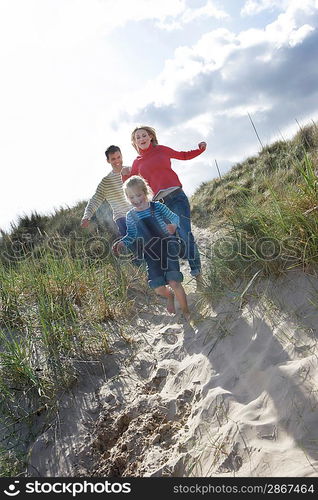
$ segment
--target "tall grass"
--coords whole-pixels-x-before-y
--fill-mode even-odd
[[[44,217],[37,214],[22,218],[9,235],[1,233],[0,244],[0,426],[3,436],[0,445],[0,476],[23,474],[23,456],[34,431],[35,417],[41,414],[44,423],[49,421],[58,405],[60,395],[71,387],[79,376],[79,366],[109,351],[109,332],[122,327],[136,311],[136,303],[131,297],[130,288],[136,295],[136,282],[143,293],[148,289],[141,270],[115,259],[108,250],[114,235],[107,208],[101,222],[107,219],[108,237],[101,237],[105,232],[97,227],[92,233],[79,231],[79,224],[85,203],[81,203],[73,209],[62,209],[51,217]],[[221,228],[219,239],[212,242],[206,253],[210,265],[206,271],[203,295],[208,301],[218,300],[225,293],[239,302],[260,276],[278,274],[294,268],[318,268],[318,190],[316,173],[317,167],[318,132],[315,126],[302,128],[293,141],[280,141],[264,148],[259,155],[234,166],[225,176],[203,184],[192,199],[194,221],[199,225]]]
[[[255,276],[277,275],[291,269],[300,268],[304,270],[316,268],[318,260],[318,182],[312,157],[304,150],[302,160],[293,158],[293,182],[284,182],[285,178],[279,170],[270,176],[262,174],[262,182],[266,189],[253,196],[241,190],[234,203],[228,201],[223,214],[222,237],[214,243],[208,256],[210,263],[207,273],[205,295],[206,299],[217,299],[225,293],[240,295],[237,290],[243,289],[248,281]]]
[[[0,403],[0,425],[3,431],[3,443],[10,444],[11,448],[23,451],[22,443],[27,444],[34,422],[34,418],[38,413],[50,415],[51,411],[58,406],[59,395],[71,387],[78,377],[78,361],[86,361],[98,358],[101,354],[109,352],[109,325],[118,324],[118,332],[123,323],[127,322],[133,306],[132,300],[128,299],[129,284],[137,279],[143,281],[139,270],[129,264],[120,265],[111,254],[95,258],[90,251],[75,258],[68,251],[60,255],[50,248],[43,246],[33,250],[33,256],[28,252],[25,259],[14,260],[0,265],[0,389],[2,397]]]
[[[292,140],[282,140],[263,147],[259,154],[234,165],[222,178],[216,178],[208,182],[204,182],[194,194],[191,200],[192,216],[194,222],[199,226],[212,227],[228,220],[227,207],[232,205],[236,206],[241,203],[241,194],[243,190],[246,197],[263,200],[263,196],[271,196],[267,189],[269,181],[272,185],[280,186],[284,184],[296,184],[301,178],[301,173],[297,166],[302,163],[305,154],[313,161],[315,167],[318,161],[318,128],[315,123],[300,129]]]

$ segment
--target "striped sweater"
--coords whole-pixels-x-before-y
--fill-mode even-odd
[[[139,236],[137,232],[137,227],[134,216],[136,216],[140,219],[151,216],[151,211],[149,206],[147,209],[140,211],[135,210],[134,208],[129,211],[126,216],[127,233],[121,240],[125,245],[129,245],[133,243],[137,238]],[[154,215],[156,219],[163,231],[167,236],[171,236],[167,229],[167,222],[164,221],[167,220],[171,223],[179,227],[179,216],[173,212],[165,205],[159,202],[154,202]],[[134,215],[131,213],[134,212]]]
[[[112,171],[104,177],[99,184],[94,195],[88,202],[84,212],[83,219],[90,219],[102,203],[106,201],[109,203],[113,211],[113,219],[115,220],[122,217],[125,217],[127,212],[131,209],[131,205],[127,201],[124,195],[122,184],[122,179],[121,174]]]

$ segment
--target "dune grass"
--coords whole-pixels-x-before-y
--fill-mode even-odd
[[[233,168],[224,178],[205,183],[199,192],[200,203],[204,206],[210,206],[209,222],[212,233],[216,228],[221,229],[219,238],[212,242],[206,253],[209,263],[206,275],[203,296],[207,301],[218,301],[223,294],[240,298],[242,292],[250,281],[269,275],[278,275],[289,270],[298,268],[307,271],[316,272],[318,260],[318,181],[316,173],[318,165],[317,159],[318,131],[315,125],[302,130],[291,142],[281,141],[263,149],[259,155]],[[198,197],[191,200],[196,208],[198,204]]]
[[[9,246],[9,239],[5,244],[0,263],[0,422],[3,446],[0,450],[0,476],[8,475],[8,464],[12,463],[12,475],[16,474],[18,465],[23,471],[23,455],[33,434],[36,417],[40,415],[49,422],[58,404],[60,395],[72,387],[78,376],[78,365],[94,360],[109,352],[109,331],[116,329],[119,333],[134,309],[134,301],[128,297],[130,283],[139,283],[140,288],[146,287],[146,280],[141,279],[140,270],[129,263],[119,263],[110,252],[111,241],[96,235],[82,233],[82,238],[77,237],[71,245],[58,235],[24,246],[24,238],[18,249]]]
[[[40,415],[42,426],[50,422],[59,403],[60,395],[69,390],[79,377],[78,367],[109,352],[109,331],[115,329],[119,332],[136,312],[136,305],[129,292],[131,288],[136,293],[136,283],[145,293],[147,286],[141,271],[128,263],[116,260],[110,252],[110,246],[115,234],[108,208],[104,207],[91,231],[82,232],[79,227],[84,206],[84,201],[73,208],[62,208],[49,217],[35,213],[21,218],[9,234],[1,233],[0,244],[0,423],[2,438],[0,445],[0,476],[23,474],[25,451],[37,432],[36,421]],[[256,281],[263,276],[277,275],[295,268],[316,272],[318,260],[318,207],[317,162],[318,134],[317,128],[315,124],[300,130],[292,141],[279,141],[263,148],[260,154],[234,166],[223,178],[203,183],[192,198],[193,221],[199,226],[209,227],[212,232],[219,228],[218,239],[211,238],[211,244],[204,250],[209,264],[205,274],[205,285],[201,295],[210,304],[225,295],[241,304],[243,298]]]
[[[221,179],[218,177],[210,181],[202,183],[192,197],[191,202],[192,218],[195,224],[201,227],[212,227],[215,220],[217,227],[224,219],[225,223],[228,219],[227,207],[235,207],[242,203],[242,194],[246,198],[251,198],[260,203],[271,195],[271,188],[280,189],[287,185],[297,184],[301,179],[301,173],[298,167],[303,161],[305,155],[308,154],[316,169],[318,157],[318,126],[314,124],[302,128],[291,141],[281,140],[262,148],[259,154],[249,158],[233,166]]]

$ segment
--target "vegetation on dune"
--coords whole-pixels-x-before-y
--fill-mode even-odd
[[[109,340],[113,331],[122,332],[123,337],[129,336],[130,319],[138,310],[135,298],[136,292],[149,293],[143,271],[131,265],[128,259],[118,262],[109,250],[116,233],[107,204],[97,212],[92,229],[83,231],[79,226],[85,205],[83,201],[73,208],[62,208],[50,216],[37,214],[21,217],[9,234],[2,232],[0,241],[0,426],[3,436],[0,448],[0,476],[23,474],[24,466],[23,461],[28,444],[40,429],[35,425],[40,416],[42,429],[49,422],[57,408],[60,396],[71,387],[85,368],[85,362],[96,360],[109,351]],[[193,220],[197,226],[211,228],[211,242],[204,250],[208,263],[205,275],[205,285],[201,293],[202,298],[210,303],[219,299],[224,294],[241,299],[248,287],[261,276],[274,275],[296,268],[315,271],[318,260],[318,181],[316,173],[318,166],[318,127],[313,124],[304,128],[290,141],[279,141],[263,148],[259,154],[236,165],[222,178],[203,183],[191,199]]]
[[[217,226],[223,217],[228,218],[228,207],[233,209],[242,204],[243,199],[250,198],[261,204],[270,196],[273,190],[277,190],[278,194],[288,185],[297,185],[302,179],[299,167],[307,154],[315,169],[318,161],[318,127],[314,124],[300,130],[292,140],[286,141],[278,141],[263,148],[259,154],[233,166],[230,171],[221,178],[218,178],[202,183],[191,199],[192,217],[195,224],[208,227],[215,221]]]
[[[216,179],[203,183],[191,199],[193,218],[196,225],[211,228],[211,243],[205,251],[206,257],[210,263],[205,279],[204,295],[207,301],[217,300],[226,292],[239,295],[250,280],[271,274],[275,275],[296,268],[315,270],[318,260],[317,244],[318,236],[318,180],[317,176],[318,162],[318,127],[314,124],[300,130],[291,141],[279,141],[263,148],[260,154],[236,165],[221,179]],[[213,235],[215,230],[219,230],[217,240]]]
[[[63,209],[50,217],[33,214],[29,217],[23,217],[10,234],[3,234],[1,239],[0,278],[0,399],[0,424],[2,439],[0,450],[0,476],[15,475],[24,468],[23,459],[29,443],[37,432],[37,420],[43,426],[49,423],[58,407],[60,396],[70,388],[87,367],[109,352],[109,341],[112,334],[121,335],[124,339],[129,338],[129,320],[135,313],[135,290],[143,292],[147,288],[146,280],[140,279],[141,270],[131,264],[129,258],[117,262],[110,250],[115,234],[110,223],[103,231],[98,221],[91,231],[82,231],[79,227],[83,206],[78,206],[73,209]]]

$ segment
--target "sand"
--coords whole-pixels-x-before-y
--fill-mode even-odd
[[[71,394],[61,397],[58,417],[51,427],[40,435],[30,449],[28,475],[32,477],[128,476],[145,477],[169,476],[180,477],[304,477],[318,476],[318,278],[302,271],[292,271],[275,279],[259,280],[243,303],[230,297],[198,314],[200,295],[195,292],[184,263],[185,281],[191,307],[196,313],[196,322],[189,325],[179,314],[167,315],[163,300],[144,305],[142,312],[132,318],[133,336],[129,343],[113,330],[110,334],[111,353],[85,367],[79,365],[80,377]],[[195,229],[199,244],[205,245],[209,236],[206,231]]]

